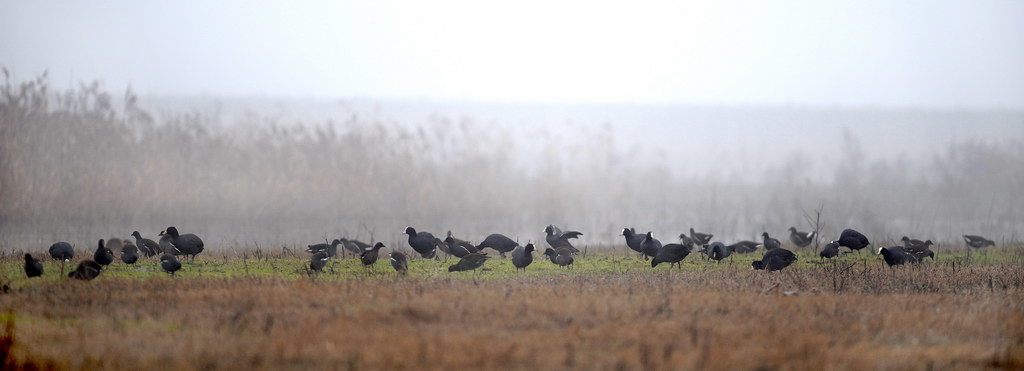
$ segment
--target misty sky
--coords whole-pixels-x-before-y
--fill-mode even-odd
[[[100,78],[117,91],[129,83],[142,93],[236,95],[283,97],[408,99],[557,103],[580,102],[717,104],[721,105],[882,106],[948,108],[1024,108],[1024,1],[749,1],[666,2],[520,1],[346,1],[255,2],[245,1],[0,1],[0,63],[22,80],[48,69],[55,85]]]

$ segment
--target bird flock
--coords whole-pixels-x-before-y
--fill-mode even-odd
[[[797,254],[782,247],[782,242],[764,231],[760,242],[745,240],[728,244],[713,240],[714,235],[689,229],[689,233],[680,233],[678,242],[663,244],[649,231],[639,235],[632,226],[621,229],[626,247],[650,262],[652,269],[664,263],[681,268],[681,262],[695,250],[707,261],[719,263],[735,254],[749,254],[763,248],[761,259],[751,262],[751,268],[756,270],[779,271],[797,262]],[[181,234],[173,225],[158,234],[158,241],[145,238],[136,230],[131,235],[135,242],[113,238],[107,241],[99,239],[91,259],[82,260],[67,276],[79,280],[92,280],[99,276],[104,269],[115,262],[115,250],[120,251],[119,259],[126,265],[134,265],[143,258],[159,256],[159,267],[171,276],[183,268],[180,259],[193,261],[204,249],[203,240],[194,234]],[[534,261],[532,253],[539,251],[531,241],[523,245],[500,233],[489,234],[478,245],[456,237],[449,231],[443,240],[430,233],[407,226],[405,230],[409,247],[422,258],[440,260],[439,253],[459,259],[448,267],[448,272],[476,271],[492,258],[483,250],[492,249],[505,259],[510,253],[512,265],[519,271],[525,271]],[[380,250],[386,247],[382,242],[368,243],[354,239],[338,238],[330,242],[308,245],[306,251],[311,254],[308,265],[310,273],[319,273],[334,259],[348,255],[358,258],[366,269],[371,269],[380,258]],[[543,229],[548,246],[542,253],[551,263],[561,268],[571,268],[581,252],[571,242],[584,234],[577,231],[564,231],[553,224]],[[923,241],[903,236],[903,246],[880,247],[876,253],[890,266],[921,262],[926,258],[935,259],[932,240]],[[818,254],[821,259],[833,259],[852,252],[858,252],[872,245],[865,235],[853,229],[844,229],[837,238],[827,243]],[[64,263],[73,259],[75,255],[72,245],[66,242],[55,242],[48,250],[51,259],[61,262],[62,275]],[[797,248],[804,248],[815,242],[819,232],[802,232],[791,226],[789,239]],[[408,274],[410,257],[399,251],[392,251],[387,256],[393,269],[401,275]],[[26,252],[24,270],[28,278],[43,276],[44,268],[40,260]],[[973,248],[996,246],[993,241],[978,235],[963,235],[966,246]]]

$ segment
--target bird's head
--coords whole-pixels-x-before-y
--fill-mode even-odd
[[[527,253],[531,253],[530,252],[536,251],[535,245],[531,243],[533,242],[529,242],[525,245],[524,249]]]
[[[790,227],[788,230],[792,233],[796,233],[796,228],[794,227]]]
[[[762,234],[763,238],[767,239],[770,238],[768,232],[763,232]]]
[[[405,234],[412,236],[416,235],[417,232],[416,231],[413,227],[410,226],[405,229]]]
[[[377,242],[373,247],[373,249],[377,250],[382,248],[387,247],[381,242]]]
[[[763,261],[759,260],[757,261],[753,261],[751,264],[753,270],[762,270],[765,268],[764,265]]]
[[[32,254],[27,253],[25,254],[24,255],[24,260],[27,261],[31,261],[33,259],[31,255]]]
[[[632,235],[632,231],[627,227],[628,228],[623,228],[623,229],[620,234],[620,236],[631,237]]]
[[[550,248],[546,248],[544,252],[544,255],[549,256],[555,255],[556,253],[554,249]]]
[[[166,234],[167,234],[175,238],[179,237],[179,233],[175,226],[171,226],[166,229]]]
[[[911,239],[907,236],[903,236],[901,239],[902,242],[907,242]]]

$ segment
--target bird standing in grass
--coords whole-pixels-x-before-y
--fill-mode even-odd
[[[716,261],[716,263],[720,263],[722,259],[723,260],[731,255],[733,251],[730,247],[716,241],[710,244],[708,248],[708,254],[709,258]]]
[[[374,246],[364,251],[360,256],[360,260],[365,268],[371,268],[373,264],[375,264],[378,259],[379,255],[379,250],[386,246],[381,242],[377,242]]]
[[[655,257],[651,261],[651,267],[653,268],[662,263],[670,263],[670,270],[672,265],[676,265],[681,270],[681,261],[685,259],[692,251],[693,248],[692,243],[689,245],[672,243],[665,245],[660,249]]]
[[[565,247],[557,249],[547,248],[544,253],[544,255],[548,256],[552,263],[564,268],[569,266],[573,264],[574,260],[573,255],[571,250]]]
[[[623,229],[620,235],[624,237],[628,248],[639,253],[643,256],[643,251],[640,246],[645,236],[636,234],[633,228],[623,228]]]
[[[158,243],[150,239],[146,239],[141,236],[140,232],[134,231],[132,234],[136,241],[136,244],[140,251],[147,257],[151,257],[163,252],[160,249],[160,248]]]
[[[908,262],[912,263],[916,261],[915,257],[904,249],[897,246],[886,247],[880,248],[878,254],[882,255],[883,258],[887,265],[891,267],[897,265],[902,265]]]
[[[757,250],[758,246],[763,244],[754,241],[743,240],[727,246],[729,248],[734,252],[742,254],[751,253]]]
[[[512,262],[518,272],[520,269],[525,271],[526,267],[532,263],[533,259],[532,253],[536,250],[535,246],[531,243],[527,243],[524,247],[516,247],[512,252]]]
[[[661,242],[653,237],[653,232],[647,232],[642,241],[640,247],[645,258],[645,261],[648,257],[652,258],[656,256],[662,247]]]
[[[84,260],[78,264],[76,269],[68,274],[69,277],[75,279],[88,281],[97,278],[102,270],[102,266],[96,262],[91,260]]]
[[[68,261],[72,259],[75,255],[74,250],[70,244],[66,242],[56,242],[49,247],[48,251],[50,255],[53,260],[64,261]]]
[[[408,271],[408,258],[404,253],[400,252],[392,252],[390,255],[390,262],[392,266],[398,273],[402,275],[406,275]]]
[[[691,227],[689,230],[690,234],[690,238],[698,245],[708,245],[713,237],[713,234],[709,234],[697,232]]]
[[[173,276],[178,271],[183,267],[177,257],[169,253],[164,253],[160,259],[160,265],[163,271]]]
[[[976,235],[963,235],[966,245],[973,248],[983,248],[989,246],[995,246],[995,242],[984,237]]]
[[[193,263],[196,257],[196,256],[204,251],[204,243],[199,237],[194,234],[179,234],[178,230],[173,226],[166,228],[165,233],[169,236],[169,242],[180,254],[190,256]]]
[[[831,259],[839,256],[839,244],[835,242],[831,242],[826,244],[824,248],[819,252],[819,256],[824,259]]]
[[[125,264],[132,265],[136,263],[140,257],[138,249],[135,245],[130,243],[126,241],[123,245],[121,251],[120,258]]]
[[[94,261],[104,266],[110,265],[114,261],[114,256],[113,252],[109,249],[105,247],[104,240],[101,238],[98,242],[98,246],[94,254]]]
[[[455,264],[448,267],[448,272],[452,272],[473,271],[483,266],[483,265],[489,257],[484,253],[472,253],[462,258]]]
[[[794,227],[789,227],[790,235],[790,239],[796,246],[801,248],[806,247],[812,243],[816,234],[815,232],[803,232],[799,231]]]
[[[777,271],[785,268],[797,261],[796,255],[791,251],[781,248],[766,251],[761,260],[755,261],[751,264],[753,269],[758,270]]]
[[[330,258],[329,252],[321,250],[313,254],[310,259],[309,266],[313,272],[318,273],[326,266]]]
[[[32,278],[41,276],[44,272],[44,268],[42,262],[38,259],[33,258],[31,254],[26,253],[24,256],[25,263],[24,264],[24,270],[28,278]]]
[[[580,232],[574,231],[566,231],[564,232],[554,225],[549,225],[544,228],[543,232],[546,234],[545,239],[549,246],[556,249],[562,247],[566,247],[573,251],[574,254],[580,252],[571,243],[570,239],[576,239],[584,234]]]
[[[495,233],[488,236],[481,243],[476,246],[477,250],[482,252],[486,248],[490,248],[498,251],[500,256],[504,258],[506,253],[512,252],[519,244],[510,238],[504,235]]]
[[[351,253],[356,257],[366,250],[373,246],[369,244],[358,240],[352,239],[342,238],[338,241],[340,241],[345,250]]]
[[[342,243],[339,239],[335,239],[329,244],[324,243],[309,245],[307,245],[307,250],[305,251],[315,254],[319,252],[325,252],[329,258],[334,258],[337,254],[337,246]]]
[[[425,259],[431,259],[436,258],[436,251],[438,243],[437,244],[438,239],[434,237],[431,233],[425,232],[417,232],[413,227],[407,227],[405,232],[408,236],[408,244]]]
[[[846,247],[852,251],[856,250],[858,252],[871,244],[865,235],[855,230],[851,229],[846,229],[841,232],[839,239],[835,241],[842,247]]]
[[[765,250],[772,250],[776,248],[781,248],[781,242],[777,239],[770,237],[767,232],[763,232],[762,235],[763,239],[763,243]]]
[[[468,247],[463,244],[457,239],[449,235],[444,241],[444,243],[447,247],[450,254],[458,258],[461,258],[471,253],[477,252],[476,247],[471,245]]]

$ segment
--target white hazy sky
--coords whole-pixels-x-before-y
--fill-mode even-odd
[[[901,106],[944,108],[1024,108],[1024,0],[926,1],[619,1],[356,1],[106,1],[0,0],[0,63],[22,80],[48,69],[55,84],[100,78],[116,90],[130,83],[142,93],[237,95],[328,98],[382,98],[555,103],[683,103],[732,105]]]

